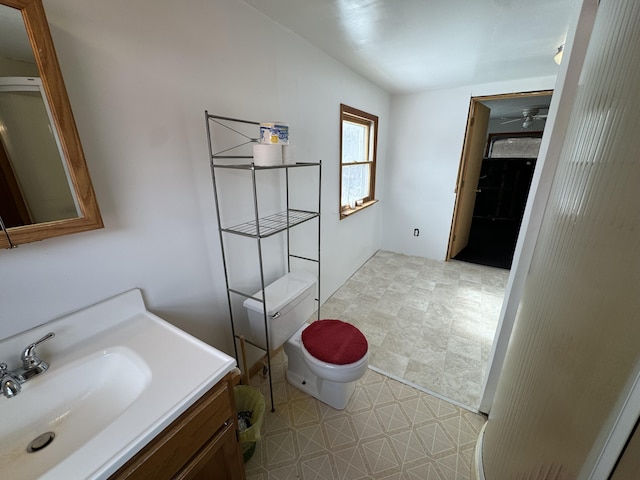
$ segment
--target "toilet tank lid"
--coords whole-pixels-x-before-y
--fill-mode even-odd
[[[308,272],[291,272],[278,279],[269,285],[265,287],[267,312],[267,316],[272,316],[283,309],[283,308],[316,282],[316,276]],[[263,314],[263,303],[253,298],[247,298],[243,303],[244,307],[259,313]],[[261,298],[263,293],[260,290],[254,294],[254,297]]]

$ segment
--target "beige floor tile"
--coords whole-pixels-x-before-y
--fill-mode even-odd
[[[436,466],[431,463],[421,465],[407,469],[406,474],[406,478],[410,480],[443,480],[444,478],[439,472]]]
[[[383,426],[378,416],[374,410],[368,410],[366,411],[352,414],[351,417],[354,428],[357,434],[360,439],[367,439],[381,436],[384,432]]]
[[[283,467],[279,468],[275,468],[269,471],[268,480],[295,480],[299,479],[297,467],[296,465],[290,465]]]
[[[321,417],[316,403],[308,396],[305,396],[301,399],[293,401],[288,404],[289,416],[292,425],[297,426],[302,426],[311,423],[317,423]]]
[[[457,452],[442,458],[441,458],[436,461],[438,467],[443,474],[443,478],[447,480],[470,480],[470,464],[467,463],[467,459]]]
[[[301,460],[300,465],[300,469],[302,473],[302,478],[316,479],[321,480],[332,480],[338,478],[334,473],[331,463],[331,458],[329,454],[320,455],[307,459]]]
[[[369,473],[373,475],[377,475],[395,468],[400,468],[401,464],[394,452],[391,439],[387,437],[380,438],[367,441],[363,441],[360,445],[360,449],[365,460]]]
[[[339,480],[353,480],[366,479],[370,478],[367,472],[367,468],[360,449],[357,446],[346,448],[334,453],[334,457]]]
[[[314,455],[327,450],[327,445],[324,438],[323,431],[319,423],[314,424],[306,427],[300,427],[296,429],[296,440],[299,447],[300,456]]]
[[[400,403],[400,407],[407,417],[413,428],[433,421],[436,417],[433,411],[429,406],[424,397],[421,395],[415,398],[406,399]]]
[[[436,421],[415,428],[416,433],[427,453],[431,456],[440,456],[446,453],[454,453],[456,450],[456,445],[446,433],[445,429]]]
[[[324,432],[328,442],[328,447],[333,450],[342,448],[353,445],[357,442],[356,432],[352,426],[352,420],[347,416],[326,420],[323,423]]]
[[[371,479],[439,479],[456,478],[467,479],[473,444],[484,422],[483,417],[368,369],[361,380],[357,382],[356,389],[345,410],[339,411],[302,393],[287,392],[290,402],[277,407],[275,412],[266,411],[262,431],[262,438],[258,441],[253,458],[246,464],[247,478],[253,480],[296,479],[335,479],[348,480]],[[273,384],[280,386],[285,383],[286,356],[280,352],[271,364],[283,367],[274,371]],[[252,385],[263,388],[265,379],[253,377]]]

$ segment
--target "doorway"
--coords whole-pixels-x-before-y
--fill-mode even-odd
[[[446,260],[454,259],[499,268],[510,269],[535,166],[542,133],[544,129],[552,91],[542,91],[471,98],[467,127],[456,187],[456,199]]]

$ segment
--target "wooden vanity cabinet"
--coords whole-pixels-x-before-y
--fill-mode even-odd
[[[198,480],[245,480],[245,474],[240,445],[237,434],[237,417],[233,392],[233,386],[238,383],[239,374],[232,372],[227,375],[116,472],[109,480],[159,480],[163,479]]]

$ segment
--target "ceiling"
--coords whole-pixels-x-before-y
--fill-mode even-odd
[[[569,22],[580,0],[243,0],[248,4],[392,94],[553,75],[557,74],[558,67],[552,59],[558,47],[565,42]]]
[[[243,0],[248,4],[295,33],[390,93],[404,93],[507,80],[555,75],[559,67],[552,60],[558,46],[564,43],[571,16],[580,0]],[[0,6],[0,55],[22,61],[35,63],[19,10]],[[491,117],[517,116],[530,105],[529,98],[493,102]]]
[[[491,118],[500,118],[505,119],[524,118],[523,111],[527,109],[538,108],[540,114],[547,114],[551,100],[551,95],[540,96],[527,97],[525,96],[505,99],[485,100],[480,102],[491,109]]]

